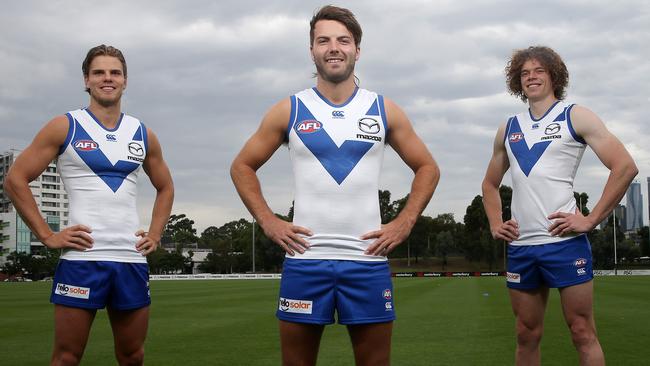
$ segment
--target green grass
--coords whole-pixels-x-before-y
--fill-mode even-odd
[[[148,339],[146,345],[146,364],[151,365],[279,365],[280,361],[277,321],[274,315],[279,282],[275,280],[228,280],[224,281],[151,281],[153,301]],[[395,278],[395,306],[398,318],[394,329],[392,359],[394,365],[513,365],[514,343],[514,322],[503,278]],[[595,280],[595,309],[600,338],[609,365],[650,365],[650,277],[633,276],[629,277],[600,277]],[[0,283],[0,365],[43,365],[49,362],[53,335],[53,306],[48,303],[50,283],[35,282],[31,283]],[[577,358],[561,313],[558,293],[553,289],[549,300],[542,351],[543,365],[577,365]],[[82,364],[89,365],[115,365],[111,333],[105,311],[99,311]],[[319,365],[351,365],[353,358],[345,327],[334,325],[326,328],[319,357]]]

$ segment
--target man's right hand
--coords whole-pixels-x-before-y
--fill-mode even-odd
[[[298,234],[303,234],[307,236],[314,235],[309,229],[299,226],[294,225],[290,222],[284,221],[274,216],[270,221],[263,224],[260,223],[266,236],[281,247],[282,247],[285,252],[292,256],[295,255],[296,251],[302,254],[309,246],[308,242]]]
[[[42,240],[43,244],[52,249],[67,248],[82,251],[93,247],[93,239],[89,234],[93,231],[88,227],[84,225],[75,225],[53,234]]]
[[[506,242],[511,242],[519,238],[519,233],[518,224],[515,220],[511,219],[505,222],[503,222],[499,227],[490,230],[494,239],[500,239],[508,241]]]

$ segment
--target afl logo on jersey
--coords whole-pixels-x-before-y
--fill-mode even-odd
[[[95,141],[91,140],[78,140],[73,143],[75,150],[80,151],[92,151],[96,150],[100,147],[99,146]]]
[[[515,143],[520,141],[523,140],[523,133],[519,132],[515,132],[510,135],[509,140],[511,143]]]
[[[315,120],[305,120],[298,123],[295,128],[296,132],[300,134],[312,133],[316,132],[322,128],[322,124],[319,121]]]

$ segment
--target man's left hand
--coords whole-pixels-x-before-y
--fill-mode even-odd
[[[548,220],[555,220],[548,229],[552,236],[563,236],[573,232],[574,233],[585,233],[590,231],[595,227],[577,208],[575,214],[560,212],[556,212],[548,216]]]
[[[377,238],[367,249],[364,253],[367,255],[386,256],[408,237],[412,226],[406,224],[403,220],[396,219],[384,225],[383,224],[381,229],[367,233],[361,236],[362,240]]]
[[[135,234],[135,236],[139,236],[141,238],[136,244],[136,250],[144,256],[146,256],[156,250],[160,242],[160,239],[153,238],[149,233],[142,230],[138,230]]]

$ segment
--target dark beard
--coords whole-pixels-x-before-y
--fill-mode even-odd
[[[315,64],[317,70],[317,74],[324,80],[330,82],[334,84],[338,84],[346,80],[353,74],[354,70],[354,64],[350,65],[346,65],[345,71],[341,74],[332,75],[328,75],[317,61]]]

